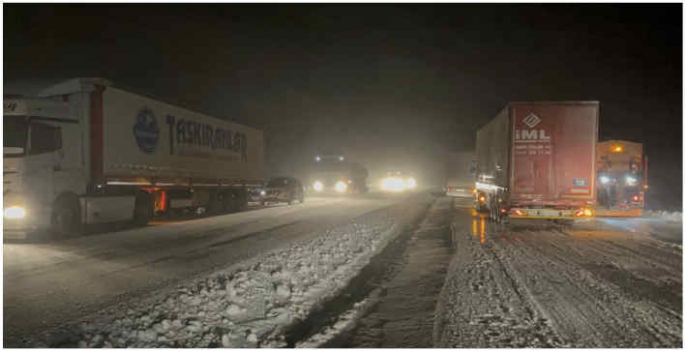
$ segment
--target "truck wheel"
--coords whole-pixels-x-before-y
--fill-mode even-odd
[[[133,222],[136,226],[146,226],[148,222],[152,219],[154,215],[154,211],[152,199],[151,195],[147,192],[143,191],[139,191],[136,195],[135,200]]]
[[[234,205],[233,206],[235,196],[234,192],[231,190],[226,190],[221,193],[222,212],[225,213],[229,213],[233,211]]]
[[[78,236],[81,232],[81,210],[79,201],[77,195],[65,195],[59,197],[53,206],[51,221],[51,232],[60,238],[64,238]]]
[[[222,209],[222,200],[220,195],[218,192],[212,191],[214,192],[210,192],[209,197],[208,210],[207,210],[210,215],[215,215],[221,213]]]
[[[237,203],[237,211],[243,211],[247,209],[248,207],[248,194],[246,189],[244,188],[240,188],[236,191],[237,193],[237,199],[236,197]]]

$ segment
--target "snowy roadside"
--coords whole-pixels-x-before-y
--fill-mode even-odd
[[[27,344],[32,346],[125,347],[147,348],[154,347],[281,347],[286,345],[283,335],[284,328],[296,321],[305,318],[312,309],[341,290],[401,229],[403,224],[417,212],[412,210],[413,206],[396,206],[368,213],[345,225],[338,226],[315,237],[262,255],[171,289],[167,289],[126,309],[121,306],[102,312],[88,322],[62,328],[36,340],[28,340]]]
[[[682,212],[659,211],[647,210],[643,212],[643,217],[650,218],[657,218],[669,221],[678,222],[682,222]]]

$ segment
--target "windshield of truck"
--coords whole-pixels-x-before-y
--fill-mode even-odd
[[[292,181],[286,178],[275,178],[270,180],[269,181],[267,185],[269,187],[281,187],[288,186],[291,182]]]
[[[14,157],[23,155],[25,151],[27,141],[28,129],[28,123],[24,116],[4,116],[3,123],[3,137],[4,157]]]

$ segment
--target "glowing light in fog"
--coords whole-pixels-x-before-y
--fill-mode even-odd
[[[321,157],[320,156],[316,156],[315,158],[316,162],[317,162],[321,161]]]
[[[403,179],[401,178],[394,177],[390,177],[388,178],[384,178],[381,183],[381,189],[385,191],[387,191],[400,192],[405,190],[405,183]]]
[[[4,213],[5,218],[12,219],[17,219],[24,218],[26,214],[26,212],[24,208],[20,206],[15,205],[7,208],[5,208]]]
[[[627,176],[626,179],[626,185],[631,186],[635,186],[637,182],[637,179],[633,177]]]
[[[324,187],[322,183],[323,182],[317,181],[316,180],[313,184],[313,189],[318,192],[318,191],[322,191]]]
[[[600,180],[601,184],[605,184],[609,183],[610,180],[609,177],[605,176],[600,176]]]
[[[335,190],[340,193],[345,192],[347,189],[347,184],[344,184],[346,183],[342,181],[338,181],[335,185]]]
[[[408,178],[406,182],[406,187],[410,189],[414,189],[416,186],[416,180],[413,178]]]

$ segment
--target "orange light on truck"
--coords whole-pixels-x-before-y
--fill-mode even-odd
[[[479,199],[480,202],[484,202],[485,201],[485,197],[483,196],[482,195]]]
[[[614,153],[620,153],[624,151],[623,147],[620,145],[614,145],[616,146],[612,146],[611,151]]]
[[[580,209],[574,213],[574,216],[577,217],[590,217],[594,216],[594,214],[593,210],[588,208],[583,208],[585,209]]]

